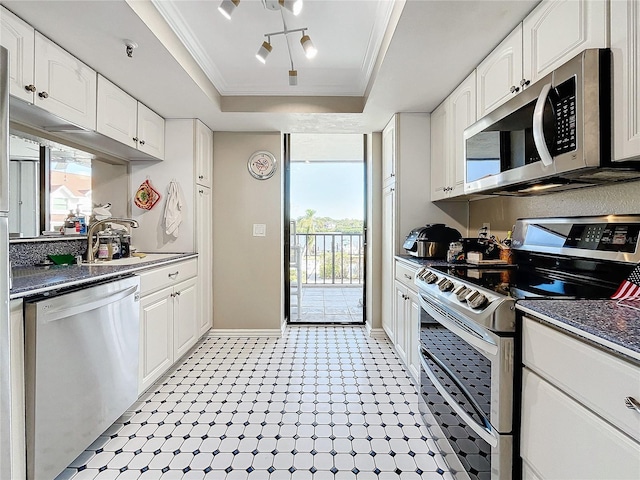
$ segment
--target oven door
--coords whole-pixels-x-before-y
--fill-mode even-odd
[[[428,363],[434,363],[455,380],[455,384],[466,395],[470,397],[471,404],[479,408],[484,418],[477,418],[472,422],[479,430],[479,434],[487,436],[488,432],[511,433],[513,424],[514,334],[499,336],[475,323],[452,312],[425,293],[420,292],[420,302],[422,307],[420,340],[422,349],[426,350]],[[491,443],[490,437],[486,437],[486,441]]]

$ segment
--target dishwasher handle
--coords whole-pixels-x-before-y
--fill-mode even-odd
[[[92,299],[89,302],[78,305],[66,306],[62,306],[58,308],[50,309],[45,309],[42,313],[42,322],[46,323],[70,317],[79,314],[85,313],[122,300],[136,293],[138,286],[134,285],[115,292],[111,292]]]

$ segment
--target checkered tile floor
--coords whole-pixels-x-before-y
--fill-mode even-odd
[[[453,480],[443,457],[419,416],[415,389],[388,342],[369,337],[362,326],[295,326],[289,328],[283,338],[204,338],[182,364],[142,395],[138,402],[67,468],[56,480],[114,479],[123,480],[135,479],[290,480]]]

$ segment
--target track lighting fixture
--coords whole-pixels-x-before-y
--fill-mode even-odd
[[[256,57],[261,63],[265,64],[266,62],[267,57],[272,50],[272,47],[270,43],[270,39],[269,37],[268,41],[263,41],[263,42],[256,55]]]
[[[289,85],[292,86],[296,86],[297,84],[297,70],[289,70]]]
[[[240,2],[240,0],[223,0],[218,9],[225,18],[230,19],[233,12]]]
[[[314,58],[317,54],[317,50],[314,45],[309,36],[305,34],[303,30],[303,35],[300,42],[305,52],[306,57],[310,59]]]

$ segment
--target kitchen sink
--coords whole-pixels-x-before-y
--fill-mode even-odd
[[[165,259],[175,256],[175,254],[165,253],[154,253],[150,254],[146,254],[146,256],[142,258],[140,257],[130,257],[111,260],[98,260],[93,263],[83,263],[83,265],[92,266],[122,266],[135,265],[142,264],[147,262]]]

